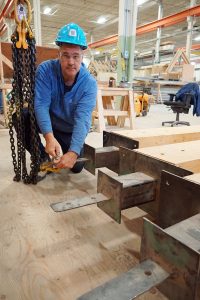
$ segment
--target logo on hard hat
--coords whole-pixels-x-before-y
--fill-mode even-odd
[[[76,37],[77,35],[77,31],[74,29],[70,29],[69,33],[69,37],[70,36]]]

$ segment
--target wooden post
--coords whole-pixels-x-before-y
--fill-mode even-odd
[[[101,89],[98,89],[97,98],[97,103],[98,119],[98,132],[103,132],[101,131],[105,130],[105,123],[103,111],[102,95]]]
[[[133,129],[135,128],[135,117],[134,102],[134,98],[133,91],[131,90],[129,90],[129,102],[130,118],[130,128]]]

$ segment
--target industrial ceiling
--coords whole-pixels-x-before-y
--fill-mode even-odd
[[[119,0],[67,0],[69,1],[62,0],[48,1],[50,0],[40,0],[41,8],[42,40],[42,46],[54,47],[54,42],[58,29],[65,24],[71,22],[77,23],[83,28],[87,35],[88,42],[100,40],[101,39],[118,33],[118,20]],[[187,20],[169,27],[162,29],[162,38],[161,43],[171,42],[177,47],[184,47],[186,43],[187,27]],[[137,27],[156,20],[158,16],[158,5],[160,1],[152,0],[137,0],[144,4],[138,5],[138,10]],[[175,14],[190,7],[191,0],[162,0],[163,8],[163,17]],[[156,31],[155,31],[137,36],[136,43],[136,51],[143,52],[151,50],[155,47]],[[200,17],[195,17],[194,25],[193,38],[192,44],[199,44],[200,41],[194,39],[200,36]],[[2,11],[5,5],[8,0],[0,0],[0,10]],[[107,21],[103,24],[97,23],[98,18],[103,16]],[[51,10],[50,14],[45,14],[45,8],[49,7]],[[1,37],[3,41],[7,38],[6,34]],[[200,0],[196,0],[195,6],[200,4]],[[30,1],[32,7],[33,9],[33,1]],[[34,24],[32,24],[33,30],[34,28]]]

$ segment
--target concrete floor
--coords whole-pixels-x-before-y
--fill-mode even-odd
[[[137,117],[136,120],[135,125],[136,123],[136,129],[141,128],[154,128],[161,127],[163,121],[175,121],[176,117],[176,114],[170,109],[166,105],[160,104],[152,104],[150,108],[149,113],[144,117]],[[180,114],[180,121],[186,121],[190,122],[191,125],[199,125],[200,123],[200,118],[192,115],[192,107],[189,112],[189,114]],[[180,125],[178,126],[182,126],[184,125]]]

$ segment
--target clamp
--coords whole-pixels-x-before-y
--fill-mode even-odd
[[[44,172],[48,172],[59,173],[61,169],[56,167],[56,161],[58,158],[59,157],[54,157],[49,161],[45,162],[40,165],[40,171]],[[85,162],[89,160],[86,158],[78,158],[76,162],[76,163]]]

